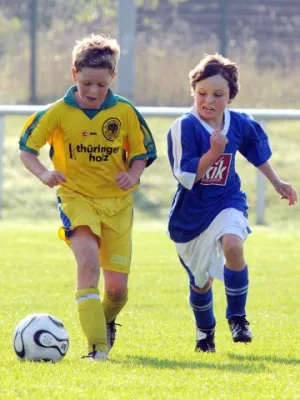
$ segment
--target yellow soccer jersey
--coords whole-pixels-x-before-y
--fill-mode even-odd
[[[147,167],[156,159],[156,148],[151,132],[142,116],[126,99],[116,95],[110,90],[105,101],[102,105],[100,110],[86,109],[81,109],[75,100],[74,93],[76,86],[70,88],[63,98],[31,116],[27,121],[21,134],[20,149],[31,152],[38,155],[41,147],[48,143],[50,147],[50,155],[55,169],[65,174],[67,181],[62,185],[90,197],[121,197],[136,189],[137,185],[124,192],[116,183],[116,175],[123,171],[128,171],[133,161],[139,159],[147,159]]]

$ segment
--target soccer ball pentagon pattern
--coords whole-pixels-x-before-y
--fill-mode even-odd
[[[23,361],[50,361],[54,362],[59,361],[66,355],[69,347],[69,336],[67,331],[62,322],[57,318],[49,314],[34,313],[27,316],[18,323],[13,335],[13,348],[18,358]]]

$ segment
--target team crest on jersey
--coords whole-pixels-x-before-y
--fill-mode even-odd
[[[222,186],[226,185],[227,180],[229,172],[232,156],[232,154],[224,154],[218,158],[214,163],[207,171],[200,181],[200,184],[205,185],[218,185]]]
[[[121,121],[119,119],[115,118],[108,118],[104,123],[102,127],[102,132],[105,138],[110,141],[114,141],[118,136],[120,132],[121,125]]]

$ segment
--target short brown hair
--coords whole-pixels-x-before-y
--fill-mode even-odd
[[[85,67],[96,68],[105,68],[109,69],[112,74],[114,72],[120,55],[120,47],[116,39],[110,38],[105,36],[101,34],[97,35],[93,34],[92,35],[81,40],[76,41],[76,44],[73,49],[72,56],[73,67],[78,71]]]
[[[194,95],[195,86],[197,82],[216,75],[220,75],[227,80],[229,86],[230,92],[230,99],[234,99],[238,93],[240,85],[239,84],[238,73],[239,73],[237,65],[221,55],[217,53],[213,55],[205,55],[204,57],[195,68],[190,71],[189,75],[190,83],[192,91],[192,95]]]

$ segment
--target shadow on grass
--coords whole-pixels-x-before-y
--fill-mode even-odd
[[[134,366],[138,365],[141,366],[159,369],[202,369],[209,369],[221,371],[240,373],[254,373],[265,372],[266,368],[263,363],[255,364],[249,364],[245,363],[241,364],[221,364],[218,362],[204,362],[200,360],[198,361],[181,361],[164,359],[160,359],[152,357],[135,356],[131,356],[124,360],[110,360],[116,364],[126,364],[127,368],[131,365]]]
[[[256,361],[261,362],[270,362],[282,364],[293,365],[299,365],[300,363],[300,359],[292,358],[287,358],[272,356],[259,356],[251,355],[247,356],[232,354],[234,353],[229,353],[228,356],[230,358],[238,361],[249,362],[249,361],[256,362]]]

